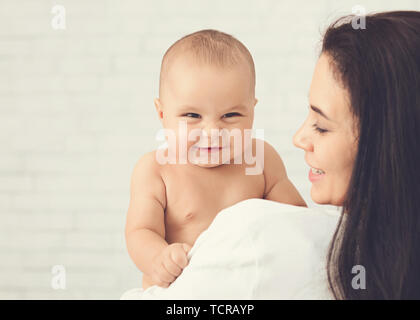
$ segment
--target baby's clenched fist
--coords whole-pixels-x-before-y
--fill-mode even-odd
[[[153,270],[151,275],[152,279],[156,285],[166,288],[180,275],[182,271],[188,264],[188,260],[187,256],[188,252],[191,248],[190,244],[184,243],[174,243],[169,245],[164,249],[154,258],[153,263]]]

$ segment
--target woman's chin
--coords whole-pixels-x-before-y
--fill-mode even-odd
[[[315,186],[312,186],[310,192],[311,198],[315,203],[320,204],[330,204],[329,198],[325,196],[325,193],[324,193]]]
[[[342,206],[344,202],[344,197],[333,198],[335,197],[330,193],[332,192],[323,192],[317,187],[312,186],[310,194],[313,201],[318,204],[323,205]]]

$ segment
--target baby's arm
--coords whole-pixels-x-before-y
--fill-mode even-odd
[[[264,142],[264,168],[265,186],[264,199],[300,206],[307,206],[305,202],[287,176],[286,170],[282,160],[274,148],[266,142]]]
[[[151,285],[156,285],[166,287],[177,277],[188,262],[185,247],[178,243],[169,245],[165,240],[165,234],[164,213],[166,205],[166,201],[165,186],[160,174],[159,167],[155,159],[155,152],[150,152],[142,157],[135,166],[131,180],[131,186],[130,201],[127,216],[125,231],[126,243],[129,255],[138,268],[143,272],[143,287],[145,288]]]

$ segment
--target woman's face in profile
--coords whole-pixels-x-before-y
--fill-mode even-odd
[[[305,151],[305,160],[310,167],[309,178],[312,184],[311,197],[317,204],[329,204],[339,206],[343,205],[352,172],[355,156],[357,151],[356,130],[355,120],[350,112],[348,95],[347,91],[340,86],[339,82],[335,79],[330,65],[328,56],[322,54],[317,62],[311,84],[309,95],[309,113],[301,128],[297,131],[293,139],[294,144]]]

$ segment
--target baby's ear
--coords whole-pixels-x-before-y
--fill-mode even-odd
[[[154,101],[155,107],[158,114],[159,120],[162,120],[163,118],[163,113],[162,106],[161,102],[159,98],[155,98]]]
[[[254,108],[258,102],[258,100],[256,97],[254,100]]]

